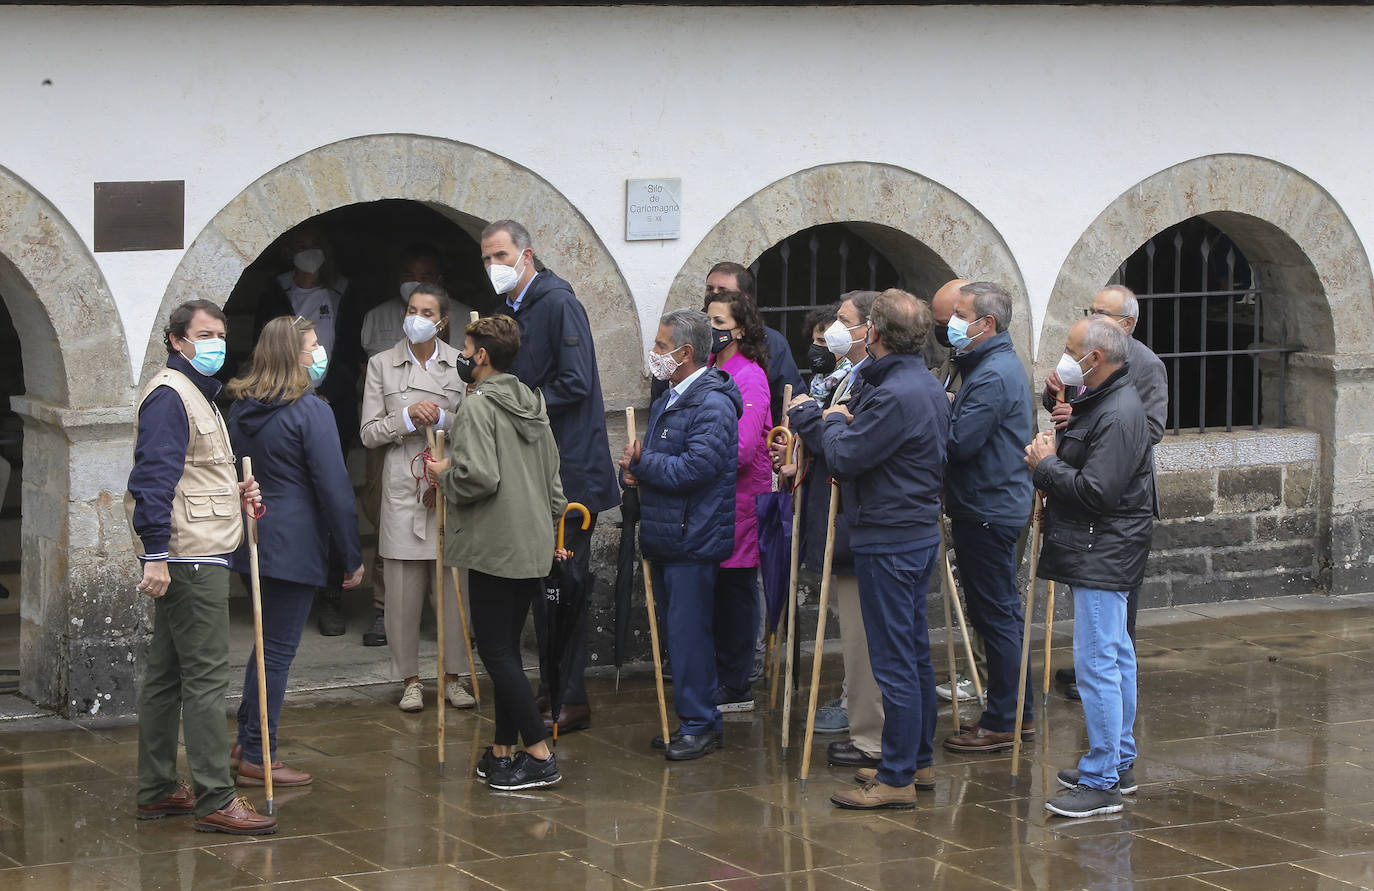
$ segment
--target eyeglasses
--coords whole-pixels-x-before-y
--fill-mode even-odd
[[[1120,321],[1129,317],[1123,314],[1115,314],[1099,309],[1088,307],[1080,309],[1085,318],[1090,318],[1095,315],[1108,317]]]

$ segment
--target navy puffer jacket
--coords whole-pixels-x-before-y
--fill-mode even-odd
[[[738,426],[744,403],[733,380],[721,370],[708,368],[669,409],[667,391],[653,403],[640,459],[629,468],[640,483],[642,510],[640,539],[645,558],[660,562],[678,563],[693,562],[719,563],[732,555],[735,537],[735,501],[738,454]]]

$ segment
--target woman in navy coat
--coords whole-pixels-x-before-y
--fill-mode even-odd
[[[277,752],[277,726],[289,673],[312,603],[314,590],[327,580],[331,542],[352,570],[343,581],[343,588],[357,587],[363,576],[354,494],[344,463],[333,415],[327,403],[312,391],[311,382],[325,375],[328,359],[310,320],[283,316],[267,323],[258,339],[247,374],[230,382],[227,389],[234,400],[228,422],[231,440],[241,457],[250,457],[268,511],[258,521],[264,648],[271,752]],[[238,737],[230,760],[240,785],[263,785],[256,657],[248,658],[238,716]],[[311,775],[272,762],[274,786],[296,786],[311,783]],[[247,542],[231,557],[234,570],[248,572]]]

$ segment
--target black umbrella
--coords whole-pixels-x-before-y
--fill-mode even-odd
[[[634,587],[634,574],[638,561],[636,553],[636,527],[639,522],[641,509],[638,487],[628,486],[622,491],[621,514],[621,532],[615,586],[614,641],[614,663],[616,670],[616,686],[618,691],[621,668],[629,651],[631,627],[631,604]]]
[[[577,511],[583,515],[582,529],[587,530],[591,524],[591,514],[585,506],[576,502],[569,502],[558,524],[556,552],[551,572],[545,579],[545,601],[547,628],[544,651],[541,655],[541,670],[549,691],[551,714],[554,718],[553,741],[557,741],[563,686],[562,666],[567,645],[572,636],[579,617],[586,605],[588,579],[584,570],[580,569],[571,552],[564,550],[564,526],[568,512]]]

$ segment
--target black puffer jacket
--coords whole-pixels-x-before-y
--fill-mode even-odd
[[[1147,418],[1126,365],[1110,376],[1102,385],[1074,398],[1072,420],[1059,436],[1057,454],[1040,461],[1033,477],[1036,488],[1046,493],[1044,538],[1036,575],[1078,587],[1127,592],[1141,584],[1152,539],[1154,494],[1153,454]]]

